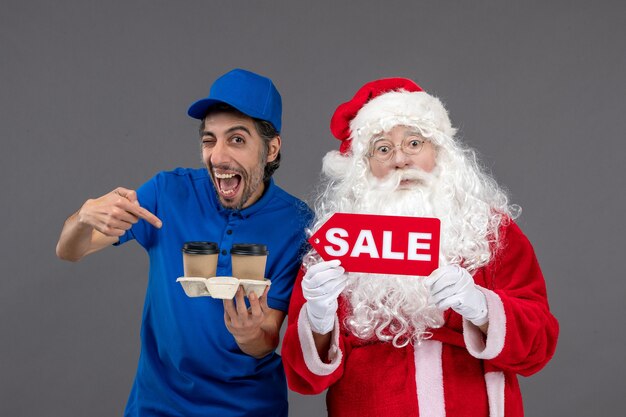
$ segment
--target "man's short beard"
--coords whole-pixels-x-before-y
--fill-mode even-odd
[[[261,151],[259,164],[249,171],[245,170],[240,164],[226,164],[214,165],[209,161],[208,169],[209,175],[214,185],[215,191],[219,202],[223,207],[231,209],[240,210],[242,209],[254,193],[256,192],[263,182],[265,166],[267,162],[267,152]],[[236,205],[229,205],[224,203],[221,196],[217,190],[219,186],[214,176],[214,169],[219,169],[238,173],[244,186],[240,200]]]

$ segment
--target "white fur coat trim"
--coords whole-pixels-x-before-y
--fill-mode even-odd
[[[419,413],[419,417],[445,417],[445,405],[443,385],[442,351],[442,342],[431,340],[425,340],[414,346],[415,372]]]
[[[489,417],[504,417],[504,402],[505,378],[503,372],[488,372],[485,374],[485,378],[489,407]]]
[[[466,320],[463,321],[463,332],[464,338],[468,352],[473,356],[479,359],[488,360],[497,357],[503,350],[506,334],[506,318],[503,305],[499,296],[492,291],[484,288],[479,289],[485,294],[487,301],[489,325],[486,337],[478,327]]]
[[[307,304],[305,303],[300,311],[298,319],[298,334],[303,353],[305,363],[309,370],[313,373],[320,376],[326,376],[331,374],[338,368],[341,363],[342,357],[342,353],[339,347],[339,324],[338,319],[335,315],[335,325],[331,335],[331,344],[328,355],[330,363],[326,363],[322,361],[318,354],[313,337],[312,330],[308,319],[307,310]]]

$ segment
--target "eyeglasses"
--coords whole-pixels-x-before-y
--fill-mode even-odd
[[[402,152],[408,155],[416,155],[421,151],[426,140],[413,136],[406,137],[401,144],[397,145],[392,144],[389,140],[378,140],[373,143],[367,156],[375,159],[380,162],[386,162],[392,159],[397,148],[400,148]]]

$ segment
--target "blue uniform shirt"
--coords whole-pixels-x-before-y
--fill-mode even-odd
[[[269,252],[265,274],[272,282],[268,297],[269,307],[286,312],[295,278],[306,244],[305,229],[313,214],[304,203],[282,190],[270,180],[263,195],[255,204],[242,210],[225,209],[220,205],[207,169],[180,169],[159,173],[137,190],[139,203],[162,220],[163,226],[158,230],[142,219],[121,237],[119,244],[135,238],[146,250],[150,259],[150,269],[141,330],[141,350],[137,372],[126,410],[126,416],[287,416],[287,389],[280,356],[273,353],[261,359],[256,359],[242,352],[225,326],[222,300],[206,297],[188,298],[176,279],[183,275],[182,246],[186,241],[212,241],[219,245],[217,276],[231,276],[230,249],[233,243],[259,243],[267,245]]]

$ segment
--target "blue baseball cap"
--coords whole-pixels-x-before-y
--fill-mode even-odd
[[[208,97],[197,101],[188,108],[188,116],[201,120],[205,117],[209,107],[217,103],[226,103],[248,116],[266,121],[272,124],[276,131],[280,133],[281,125],[282,101],[278,91],[270,79],[247,70],[239,69],[233,69],[217,79],[211,87]]]

